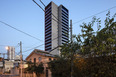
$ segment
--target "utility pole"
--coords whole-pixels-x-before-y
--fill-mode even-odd
[[[5,55],[7,55],[7,53],[0,53],[0,58],[2,54],[3,56],[4,60],[5,59]]]
[[[73,77],[73,56],[74,52],[73,54],[74,50],[73,52],[71,48],[71,52],[70,50],[71,54],[71,77]],[[72,44],[72,20],[70,20],[70,36],[71,46]]]
[[[20,40],[20,64],[21,72],[20,77],[22,77],[22,42]]]
[[[7,53],[3,53],[3,57],[5,60],[5,54]]]
[[[72,20],[70,20],[70,39],[72,43]]]

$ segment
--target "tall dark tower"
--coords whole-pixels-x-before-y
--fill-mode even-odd
[[[51,1],[45,8],[45,51],[46,51],[50,52],[53,48],[54,49],[51,53],[55,55],[59,55],[60,53],[59,49],[57,48],[55,48],[63,44],[64,43],[68,42],[68,40],[69,36],[68,38],[69,30],[69,14],[67,9],[62,5],[58,6],[53,2]]]

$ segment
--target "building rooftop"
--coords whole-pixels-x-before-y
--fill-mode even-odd
[[[37,49],[34,49],[27,57],[26,59],[28,59],[31,55],[35,53],[35,54],[44,56],[51,57],[55,57],[55,56],[46,51]]]

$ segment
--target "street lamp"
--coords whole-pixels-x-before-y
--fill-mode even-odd
[[[7,46],[4,48],[7,50],[10,48]]]

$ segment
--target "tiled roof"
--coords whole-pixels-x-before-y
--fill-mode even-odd
[[[51,57],[55,57],[55,56],[46,51],[41,50],[37,49],[35,49],[27,56],[26,60],[28,58],[34,53],[38,55],[46,56]]]

